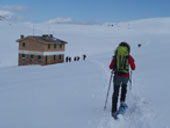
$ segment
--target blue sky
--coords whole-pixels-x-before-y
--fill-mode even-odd
[[[82,21],[103,22],[110,22],[129,21],[138,19],[149,18],[166,17],[170,17],[170,0],[5,0],[1,0],[0,3],[0,7],[1,15],[2,11],[2,10],[9,11],[15,15],[21,18],[18,19],[24,21],[37,22],[41,22],[46,21],[60,17],[61,18],[68,18],[68,17],[75,21]],[[21,9],[15,10],[9,9],[18,6],[23,8]],[[8,8],[2,8],[6,6],[8,6]]]

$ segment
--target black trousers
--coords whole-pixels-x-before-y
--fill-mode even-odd
[[[114,89],[112,97],[112,112],[116,112],[117,110],[117,106],[119,94],[120,87],[121,87],[121,91],[120,100],[121,102],[125,102],[126,98],[127,89],[127,85],[129,78],[130,77],[122,77],[115,75],[114,78],[113,82],[114,84],[114,88],[113,86]]]

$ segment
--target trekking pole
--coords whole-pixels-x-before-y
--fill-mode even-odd
[[[132,71],[131,69],[130,74],[129,80],[130,84],[130,90],[132,90]]]
[[[113,72],[112,70],[109,82],[109,84],[107,92],[105,104],[104,109],[105,111],[106,107],[108,98],[111,85],[112,78],[113,74]]]

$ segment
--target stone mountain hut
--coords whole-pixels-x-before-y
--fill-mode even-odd
[[[59,63],[63,63],[64,61],[64,56],[65,46],[67,43],[68,42],[58,39],[54,38],[52,34],[50,35],[34,36],[30,36],[24,37],[24,35],[21,35],[20,39],[19,39],[15,41],[19,43],[18,63],[18,65],[30,65],[32,64],[45,65]]]

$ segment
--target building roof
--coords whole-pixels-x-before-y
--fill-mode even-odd
[[[54,37],[52,36],[54,35],[49,35],[35,36],[29,36],[25,37],[22,35],[21,34],[21,38],[17,40],[17,42],[24,41],[26,39],[32,39],[37,40],[43,43],[50,44],[67,44],[67,42],[56,38]]]

